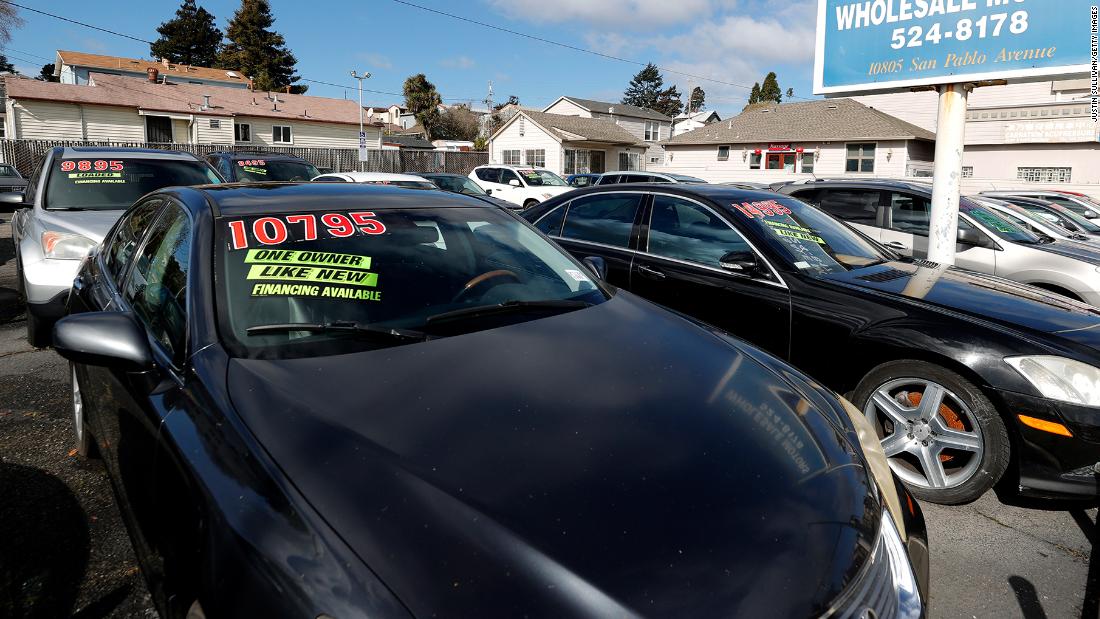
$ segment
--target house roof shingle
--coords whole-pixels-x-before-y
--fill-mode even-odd
[[[160,74],[179,79],[197,79],[214,80],[230,83],[247,84],[251,81],[240,71],[183,65],[172,63],[167,65],[160,61],[94,54],[58,49],[57,54],[62,63],[76,66],[109,70],[120,70],[144,73],[149,68],[156,68]],[[230,72],[237,74],[236,78],[229,76]]]
[[[734,118],[690,131],[661,142],[663,146],[800,141],[841,141],[863,139],[913,139],[936,140],[932,132],[849,99],[824,99],[813,101],[751,107]]]
[[[9,98],[127,107],[162,112],[216,116],[247,116],[286,120],[337,123],[358,125],[359,107],[355,101],[293,94],[277,93],[277,109],[272,109],[274,102],[267,99],[268,93],[243,89],[205,85],[152,83],[142,79],[93,73],[90,85],[74,85],[34,80],[7,80]],[[210,108],[203,110],[204,95],[210,95]],[[372,122],[369,126],[381,126],[380,122]]]
[[[608,120],[522,110],[517,116],[524,115],[539,125],[552,132],[557,137],[567,141],[580,141],[584,140],[616,144],[634,145],[642,143],[639,139],[612,121]]]
[[[654,120],[671,121],[671,118],[651,109],[620,103],[611,103],[566,96],[564,98],[569,100],[592,112],[604,114],[612,114],[644,118]]]

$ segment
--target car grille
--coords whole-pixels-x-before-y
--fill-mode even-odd
[[[911,277],[911,274],[897,269],[891,269],[875,273],[859,276],[858,279],[865,281],[879,283],[883,283],[900,279]]]
[[[935,268],[939,268],[940,264],[932,261],[920,259],[914,259],[913,262],[917,265],[922,267]]]

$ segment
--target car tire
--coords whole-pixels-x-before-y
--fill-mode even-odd
[[[80,457],[94,459],[98,457],[94,440],[88,428],[85,409],[79,379],[74,365],[70,362],[71,396],[71,409],[76,441],[76,452]]]
[[[533,199],[529,199],[523,203],[523,209],[525,210],[533,207],[539,204],[539,201]]]
[[[989,399],[972,383],[958,374],[941,366],[917,360],[893,361],[879,366],[864,377],[853,393],[852,401],[868,418],[878,433],[891,468],[916,498],[939,504],[958,504],[974,501],[987,491],[1002,477],[1009,463],[1011,446],[1005,423]]]

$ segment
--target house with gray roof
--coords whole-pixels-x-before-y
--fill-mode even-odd
[[[549,169],[563,175],[582,173],[598,173],[611,171],[643,169],[643,155],[650,146],[624,127],[609,119],[541,112],[520,109],[494,133],[489,142],[490,162],[507,165],[522,165]]]
[[[568,96],[562,96],[545,108],[542,112],[596,119],[607,120],[621,127],[647,146],[646,150],[637,167],[632,169],[645,169],[650,166],[663,165],[665,152],[660,142],[672,136],[672,118],[651,109],[620,103],[604,102]]]
[[[935,135],[930,131],[853,100],[841,98],[781,104],[770,103],[751,105],[738,116],[674,136],[662,142],[666,152],[665,165],[648,169],[698,176],[712,182],[741,181],[772,182],[817,177],[882,177],[931,176]]]

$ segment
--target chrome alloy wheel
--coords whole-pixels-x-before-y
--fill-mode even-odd
[[[883,449],[893,471],[906,483],[919,488],[943,489],[956,487],[968,481],[980,468],[984,452],[984,443],[980,427],[969,406],[955,394],[938,383],[918,378],[899,378],[883,384],[875,389],[864,408],[864,413],[879,433]]]

